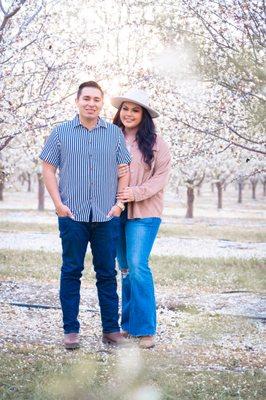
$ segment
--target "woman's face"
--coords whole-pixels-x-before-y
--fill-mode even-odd
[[[141,106],[137,105],[136,103],[128,102],[124,102],[120,111],[120,118],[122,123],[125,127],[126,128],[134,128],[138,127],[141,122],[143,114],[143,110]]]

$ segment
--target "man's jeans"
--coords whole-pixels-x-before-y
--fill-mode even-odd
[[[62,242],[63,256],[62,254],[63,262],[61,270],[60,293],[60,298],[63,315],[63,325],[65,333],[79,332],[80,325],[78,319],[80,296],[80,288],[82,272],[84,268],[84,260],[88,243],[90,242],[93,259],[93,264],[96,275],[96,283],[101,314],[103,332],[109,333],[116,332],[120,330],[118,323],[118,303],[117,288],[115,264],[116,244],[119,222],[118,218],[114,218],[107,222],[81,222],[75,221],[68,217],[58,217],[60,234]]]
[[[122,319],[121,323],[123,330],[128,332],[134,336],[139,336],[154,335],[156,332],[156,307],[154,291],[154,286],[152,273],[148,263],[149,256],[162,219],[156,217],[150,218],[145,218],[127,219],[126,213],[123,213],[120,222],[121,233],[118,241],[117,252],[117,257],[120,269],[128,269],[128,274],[122,273]]]

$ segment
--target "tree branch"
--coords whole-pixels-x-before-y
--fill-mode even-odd
[[[235,129],[231,127],[227,124],[224,125],[230,130],[230,131],[234,133],[239,137],[244,140],[257,145],[265,145],[266,143],[266,142],[262,141],[261,142],[255,141],[246,137],[245,137],[237,132]]]
[[[0,8],[4,15],[8,14],[7,13],[4,8],[2,2],[2,0],[0,0]]]
[[[264,151],[250,147],[243,145],[234,141],[228,139],[206,129],[207,130],[203,130],[189,124],[181,120],[180,121],[181,123],[190,128],[191,128],[196,131],[209,135],[226,142],[237,147],[243,148],[243,149],[260,154],[266,155],[266,151]]]
[[[4,18],[0,27],[0,42],[1,42],[3,37],[4,29],[9,19],[10,19],[19,11],[21,7],[26,1],[27,0],[20,0],[20,4],[11,12],[9,14],[7,10],[7,12],[5,12],[2,4],[2,1],[0,1],[1,5],[1,9],[4,13]]]

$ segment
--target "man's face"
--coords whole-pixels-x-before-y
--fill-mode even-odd
[[[79,98],[76,99],[76,104],[78,108],[80,117],[85,118],[83,119],[93,120],[97,119],[102,109],[103,105],[103,98],[102,94],[99,89],[92,87],[86,87],[84,88],[83,88]]]

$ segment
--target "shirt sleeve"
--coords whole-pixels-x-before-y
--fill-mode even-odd
[[[60,160],[60,143],[57,128],[55,128],[51,133],[47,140],[41,153],[39,157],[42,160],[57,167],[59,166]]]
[[[131,157],[126,147],[126,145],[123,133],[121,132],[119,132],[119,136],[116,154],[116,160],[118,165],[121,164],[129,164],[131,161]]]
[[[171,157],[169,149],[166,143],[163,140],[160,145],[155,163],[154,172],[153,176],[141,185],[131,187],[133,191],[134,197],[134,201],[138,202],[147,199],[151,197],[163,189],[166,185],[168,181],[171,168]]]

